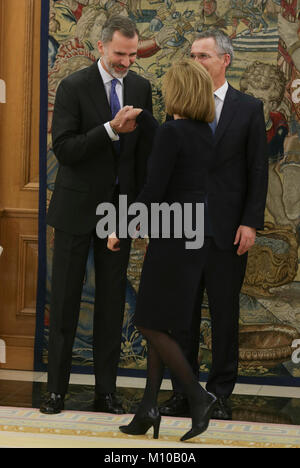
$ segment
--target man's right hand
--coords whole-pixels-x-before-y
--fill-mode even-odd
[[[143,109],[137,108],[133,108],[133,106],[125,106],[117,113],[114,119],[110,123],[111,126],[116,133],[130,133],[136,129],[136,119]]]
[[[120,251],[120,240],[117,238],[116,233],[112,233],[108,238],[107,243],[107,248],[113,252]]]
[[[136,129],[136,123],[135,118],[133,111],[134,111],[133,106],[125,106],[117,113],[115,117],[110,123],[111,128],[112,128],[115,133],[130,133]]]

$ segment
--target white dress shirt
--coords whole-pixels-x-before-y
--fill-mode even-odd
[[[106,71],[101,63],[101,61],[99,58],[98,64],[98,68],[103,81],[109,104],[110,104],[111,83],[114,78]],[[116,86],[116,93],[117,93],[121,109],[123,106],[123,78],[118,78],[118,82]],[[111,128],[110,123],[108,122],[103,125],[104,126],[111,140],[115,141],[119,140],[119,136],[115,134]]]
[[[215,100],[216,112],[217,124],[219,121],[220,117],[223,107],[225,99],[229,86],[228,81],[226,81],[221,87],[214,91]]]

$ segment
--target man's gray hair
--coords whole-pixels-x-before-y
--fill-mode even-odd
[[[210,29],[200,33],[195,37],[194,42],[205,38],[212,38],[216,41],[217,49],[218,53],[223,54],[229,54],[230,56],[230,62],[229,66],[232,64],[234,56],[233,44],[230,38],[227,34],[220,30],[216,29]]]
[[[111,17],[107,20],[103,26],[101,36],[101,40],[104,44],[112,41],[113,36],[116,31],[118,31],[124,36],[128,38],[134,38],[137,34],[139,37],[139,32],[135,24],[130,18],[119,15],[116,15]]]

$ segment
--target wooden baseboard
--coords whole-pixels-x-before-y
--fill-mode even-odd
[[[1,335],[0,338],[5,344],[6,363],[0,363],[0,369],[19,370],[25,370],[30,371],[34,370],[34,337],[27,337],[7,335]]]

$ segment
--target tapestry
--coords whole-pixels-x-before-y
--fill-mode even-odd
[[[235,54],[234,61],[228,72],[228,80],[232,86],[263,101],[268,143],[269,171],[269,183],[264,232],[258,232],[256,244],[250,251],[246,276],[241,295],[239,381],[299,385],[300,379],[300,279],[299,256],[300,222],[300,28],[299,20],[300,0],[61,0],[50,0],[49,9],[48,62],[48,113],[47,146],[47,204],[51,198],[57,169],[57,161],[53,153],[51,139],[51,123],[56,90],[61,80],[71,73],[90,65],[99,58],[97,46],[102,26],[107,18],[115,13],[128,16],[136,22],[140,35],[137,60],[132,69],[152,82],[154,113],[159,122],[164,122],[165,114],[161,91],[161,79],[172,62],[189,55],[192,42],[197,33],[215,26],[224,31],[232,38]],[[128,271],[127,293],[120,365],[120,373],[131,374],[145,369],[147,352],[146,342],[132,325],[140,274],[147,245],[147,240],[136,239],[133,243]],[[83,372],[92,372],[92,333],[94,286],[93,256],[91,251],[88,262],[82,297],[81,313],[74,348],[74,369]],[[53,229],[48,227],[46,239],[46,281],[44,307],[39,312],[37,368],[47,364],[47,351],[53,239]],[[199,359],[201,374],[205,380],[211,361],[211,332],[208,302],[206,296],[203,305]]]

